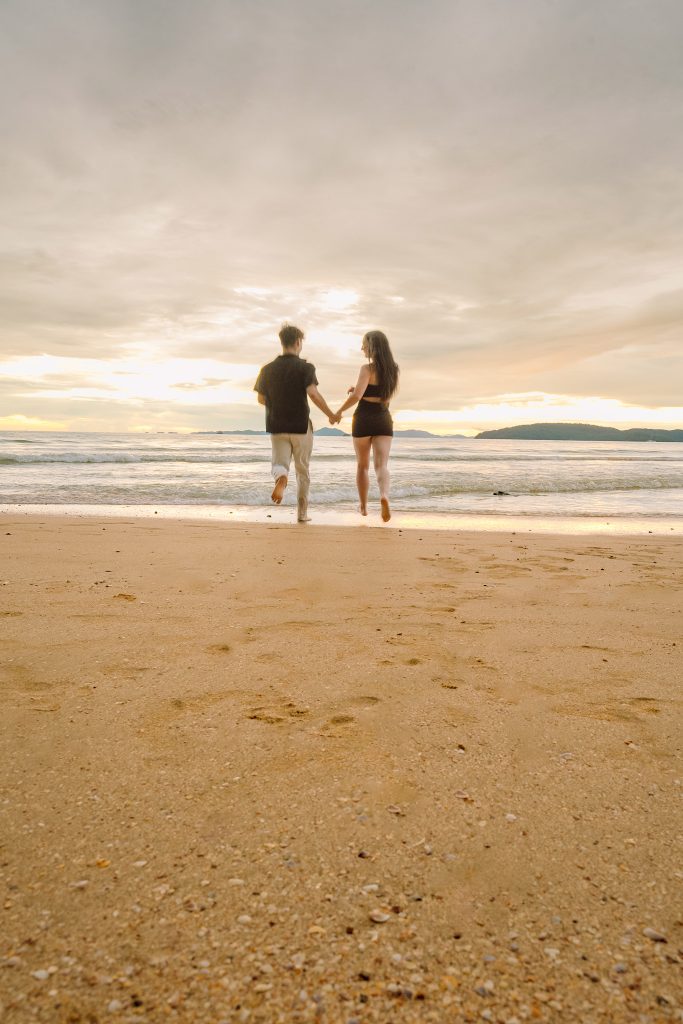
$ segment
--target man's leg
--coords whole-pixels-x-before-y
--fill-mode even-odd
[[[313,445],[313,435],[312,428],[309,424],[308,434],[291,435],[292,444],[297,482],[297,521],[302,522],[308,521],[308,500],[310,480],[309,466]]]
[[[271,434],[272,460],[272,474],[275,480],[275,486],[271,495],[271,500],[280,505],[287,485],[292,452],[291,434]]]

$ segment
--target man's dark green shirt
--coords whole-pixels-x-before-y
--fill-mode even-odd
[[[255,391],[264,396],[266,407],[266,432],[271,433],[283,433],[306,434],[309,428],[310,412],[307,395],[307,387],[318,384],[314,366],[293,353],[287,353],[281,355],[261,368],[254,387]]]

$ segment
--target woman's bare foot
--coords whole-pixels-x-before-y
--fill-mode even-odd
[[[288,477],[285,475],[280,475],[277,479],[271,495],[271,499],[274,503],[279,504],[281,503],[288,481]]]
[[[363,516],[367,516],[368,512],[367,511],[367,507],[366,505],[361,503],[359,507],[360,514]]]
[[[391,518],[391,513],[388,499],[382,497],[381,502],[381,517],[384,522],[388,522]]]

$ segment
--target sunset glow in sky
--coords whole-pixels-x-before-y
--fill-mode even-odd
[[[580,4],[572,0],[333,0],[198,0],[193,5],[176,0],[5,0],[0,9],[0,121],[4,152],[0,168],[0,429],[201,430],[262,427],[263,417],[251,389],[259,366],[278,352],[277,329],[287,319],[307,331],[303,355],[316,365],[322,393],[338,405],[359,372],[361,334],[375,326],[387,332],[402,370],[401,391],[393,403],[398,426],[453,433],[542,420],[582,421],[624,426],[683,427],[683,62],[680,58],[683,6],[676,0]]]

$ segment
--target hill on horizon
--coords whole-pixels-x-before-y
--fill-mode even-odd
[[[640,442],[683,442],[683,429],[635,428],[622,429],[582,423],[534,423],[484,431],[476,435],[476,439],[553,440],[568,440],[605,441],[616,440]]]

